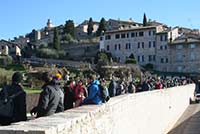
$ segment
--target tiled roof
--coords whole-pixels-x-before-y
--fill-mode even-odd
[[[123,32],[131,31],[140,30],[149,29],[153,29],[157,27],[155,26],[147,26],[143,27],[137,27],[125,29],[117,30],[108,31],[104,34],[114,33]]]
[[[169,44],[182,44],[195,43],[200,43],[200,39],[188,38],[183,38],[181,39],[177,39],[170,43],[169,41]]]
[[[19,44],[13,42],[7,41],[3,39],[1,40],[0,41],[0,42],[4,42],[18,46],[20,48],[21,48]]]

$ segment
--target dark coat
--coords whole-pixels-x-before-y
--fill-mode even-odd
[[[20,85],[13,83],[12,85],[4,87],[2,91],[0,92],[0,96],[6,97],[5,92],[7,92],[8,96],[11,96],[18,93],[19,92],[23,92],[17,96],[13,99],[14,105],[14,111],[13,116],[12,118],[8,118],[0,117],[0,124],[5,125],[7,125],[14,122],[24,121],[27,120],[26,111],[26,94]],[[6,90],[8,91],[3,91]]]
[[[74,91],[73,87],[68,86],[64,88],[65,92],[64,100],[64,104],[65,110],[73,108],[73,102],[75,102]]]
[[[43,91],[40,94],[39,102],[37,108],[37,117],[47,116],[51,115],[55,113],[62,112],[64,111],[64,103],[63,105],[64,99],[64,94],[62,90],[59,85],[55,85],[57,84],[50,82],[52,83],[46,84],[42,87]]]
[[[112,97],[116,96],[117,92],[117,83],[113,80],[112,80],[109,85],[109,88],[108,89],[110,97]]]

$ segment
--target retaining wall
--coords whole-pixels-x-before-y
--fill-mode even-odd
[[[16,123],[10,126],[0,127],[0,134],[164,134],[168,132],[172,127],[188,106],[190,97],[193,95],[194,88],[194,84],[189,85],[177,87],[161,90],[131,94],[119,96],[113,98],[107,103],[99,106],[95,105],[91,105],[83,106],[66,111],[62,113],[59,113],[48,117],[44,117],[29,121]]]

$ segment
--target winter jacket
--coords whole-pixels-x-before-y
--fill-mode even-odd
[[[100,82],[98,80],[94,80],[89,87],[89,93],[88,97],[85,98],[82,104],[101,104],[102,102],[101,92],[99,88]]]
[[[112,97],[116,96],[117,92],[116,94],[117,90],[117,83],[113,80],[112,80],[109,85],[109,88],[108,89],[110,97]]]
[[[0,124],[5,125],[9,125],[11,123],[16,122],[23,121],[27,120],[26,111],[26,94],[22,88],[19,84],[17,84],[13,83],[9,86],[4,87],[0,93],[1,98],[2,97],[6,97],[5,92],[7,92],[7,95],[10,96],[11,96],[20,92],[22,93],[20,94],[13,99],[14,105],[14,110],[13,117],[11,118],[0,117]],[[7,91],[4,91],[5,90]]]
[[[75,101],[74,92],[74,86],[73,85],[69,85],[65,87],[64,90],[64,106],[65,110],[73,108],[73,102]]]
[[[37,117],[47,116],[51,115],[55,113],[62,112],[64,111],[64,94],[62,90],[59,85],[58,85],[53,82],[52,82],[48,84],[46,84],[42,87],[43,91],[40,94],[39,102],[37,108],[36,108],[37,113]]]

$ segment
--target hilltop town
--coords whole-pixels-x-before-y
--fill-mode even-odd
[[[162,72],[174,72],[196,74],[199,72],[200,58],[199,54],[200,36],[200,31],[197,29],[184,28],[179,26],[173,27],[167,25],[150,19],[148,21],[144,13],[143,23],[136,22],[130,18],[129,20],[111,19],[106,21],[103,17],[99,23],[91,19],[83,21],[80,25],[75,25],[73,20],[67,20],[64,25],[54,26],[52,21],[48,19],[46,26],[38,30],[33,29],[31,32],[23,36],[16,37],[12,40],[0,40],[0,51],[1,55],[10,55],[16,60],[28,60],[31,62],[37,62],[37,58],[77,61],[82,61],[90,63],[95,63],[95,57],[98,52],[104,53],[111,56],[108,61],[119,63],[121,64],[128,63],[138,64],[145,68]]]

